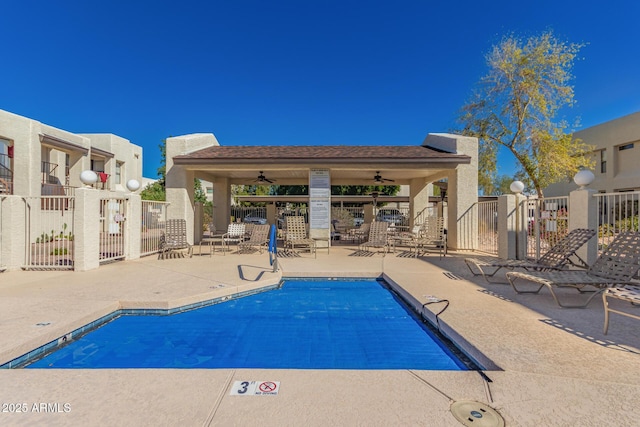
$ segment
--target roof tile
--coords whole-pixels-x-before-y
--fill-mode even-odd
[[[423,146],[213,146],[188,154],[178,156],[174,158],[186,161],[190,159],[197,160],[203,160],[207,159],[218,160],[280,159],[282,160],[289,159],[293,160],[298,159],[360,159],[364,158],[375,159],[430,159],[454,159],[467,156],[444,152]]]

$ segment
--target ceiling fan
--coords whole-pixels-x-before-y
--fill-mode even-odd
[[[381,174],[380,176],[380,171],[376,171],[376,175],[374,177],[374,183],[379,184],[383,184],[386,182],[395,182],[395,180],[382,178]]]
[[[263,173],[263,171],[260,171],[258,176],[256,180],[253,181],[255,182],[263,184],[269,183],[268,184],[274,183],[273,182],[276,180],[271,180],[265,177],[265,176]]]

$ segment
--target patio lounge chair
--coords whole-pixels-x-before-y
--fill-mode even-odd
[[[361,250],[369,252],[371,247],[380,248],[384,248],[385,253],[389,251],[388,234],[388,223],[381,221],[377,221],[370,224],[369,235],[368,239],[369,240],[359,245]]]
[[[417,259],[419,247],[425,249],[426,246],[432,246],[439,249],[439,255],[440,259],[444,256],[446,256],[447,250],[447,235],[445,227],[444,217],[428,217],[422,225],[418,236],[414,242],[413,242],[415,250],[415,256]]]
[[[632,279],[637,273],[640,268],[640,232],[623,232],[618,235],[606,248],[592,265],[585,271],[579,270],[567,271],[513,272],[506,273],[507,279],[517,293],[537,293],[545,286],[549,289],[555,301],[560,307],[571,308],[585,308],[593,298],[609,287],[622,287],[626,285],[633,285]],[[553,288],[572,287],[581,292],[588,286],[594,287],[595,291],[583,305],[573,305],[561,304]],[[533,291],[524,291],[515,287],[516,279],[524,279],[535,283],[539,285],[538,289]]]
[[[265,224],[263,225],[253,225],[249,239],[238,244],[238,253],[246,251],[257,248],[260,254],[263,252],[263,249],[267,249],[269,240],[270,225]]]
[[[583,229],[575,229],[570,232],[553,246],[536,261],[524,260],[497,259],[492,257],[474,258],[467,258],[464,260],[469,269],[474,276],[482,275],[487,282],[494,283],[507,283],[505,282],[492,282],[489,278],[494,276],[497,272],[503,268],[512,269],[521,268],[527,271],[536,271],[559,270],[564,269],[569,264],[577,267],[588,268],[588,266],[575,252],[596,234],[595,230]],[[489,272],[486,268],[494,270]]]
[[[606,289],[603,293],[603,299],[605,315],[603,333],[607,334],[608,330],[610,313],[615,313],[640,320],[640,313],[632,313],[618,309],[611,308],[609,304],[609,298],[628,302],[632,304],[636,309],[640,310],[640,284],[636,285],[629,285],[622,287],[614,287]],[[634,307],[629,307],[633,309]]]
[[[192,255],[192,246],[187,242],[186,227],[186,220],[182,219],[168,219],[165,224],[165,228],[160,237],[159,252],[159,259],[164,259],[172,252],[179,250],[186,250],[190,258]]]
[[[316,241],[308,237],[307,233],[305,220],[303,216],[286,216],[286,228],[285,247],[295,252],[296,247],[307,247],[310,253],[313,253],[316,257]]]

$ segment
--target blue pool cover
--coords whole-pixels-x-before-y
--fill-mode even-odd
[[[403,307],[392,293],[375,280],[287,279],[281,288],[170,316],[132,315],[122,316],[32,364],[27,368],[263,368],[286,369],[391,369],[466,370],[465,365],[411,314]]]

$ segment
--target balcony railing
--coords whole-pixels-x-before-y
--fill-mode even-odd
[[[109,181],[110,175],[106,173],[103,171],[92,171],[95,172],[98,178],[96,183],[92,186],[95,188],[102,189],[109,189]]]
[[[54,174],[54,172],[57,168],[59,164],[43,161],[41,163],[41,169],[42,177],[41,182],[44,184],[59,184],[59,180]]]
[[[75,187],[66,185],[42,183],[41,186],[41,196],[66,196],[73,197],[75,194]]]

